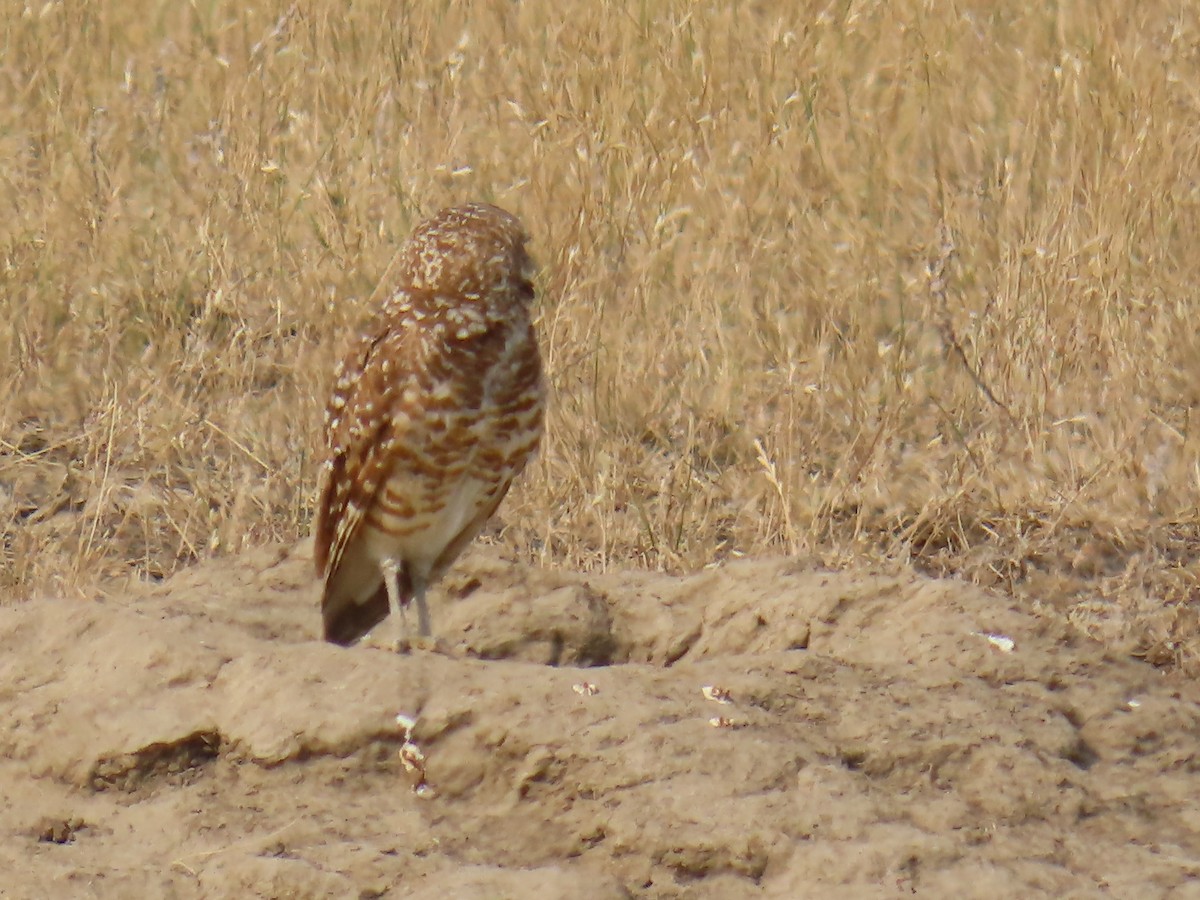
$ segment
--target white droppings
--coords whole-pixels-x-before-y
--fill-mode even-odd
[[[999,634],[984,632],[972,632],[973,635],[984,638],[991,645],[1003,653],[1012,653],[1015,649],[1015,641],[1007,636]]]

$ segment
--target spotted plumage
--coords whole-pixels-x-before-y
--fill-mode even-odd
[[[528,308],[534,296],[525,230],[514,216],[492,205],[473,203],[444,210],[418,226],[400,253],[397,290],[389,296],[335,372],[335,386],[326,411],[327,452],[314,534],[316,568],[324,583],[322,605],[325,639],[342,645],[356,641],[394,611],[416,604],[421,636],[431,636],[425,589],[441,576],[492,515],[537,446],[543,428],[544,394],[541,363]]]

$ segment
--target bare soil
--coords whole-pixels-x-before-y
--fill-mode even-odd
[[[5,897],[238,897],[683,898],[794,897],[1200,897],[1199,691],[1190,680],[1105,650],[1052,612],[1035,613],[973,586],[900,572],[826,573],[796,559],[744,560],[684,578],[633,572],[589,576],[524,568],[476,548],[433,597],[435,627],[446,646],[399,655],[387,647],[391,630],[349,650],[319,641],[316,591],[304,545],[266,548],[183,572],[161,585],[80,601],[46,598],[0,608],[0,807],[0,879]],[[398,712],[415,718],[407,769]]]

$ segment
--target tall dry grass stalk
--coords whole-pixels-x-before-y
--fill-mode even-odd
[[[1110,4],[716,3],[305,2],[254,11],[224,0],[190,3],[15,3],[0,25],[0,592],[83,592],[116,577],[159,577],[197,558],[306,534],[312,512],[320,406],[346,335],[382,290],[395,248],[418,217],[463,198],[492,199],[523,216],[544,265],[541,331],[555,392],[544,454],[504,509],[499,539],[515,553],[553,566],[695,568],[738,554],[802,553],[831,566],[885,560],[963,576],[1065,612],[1091,633],[1166,662],[1195,655],[1200,444],[1190,422],[1200,394],[1200,187],[1200,10],[1159,0]]]

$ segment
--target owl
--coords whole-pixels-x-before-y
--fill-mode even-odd
[[[541,360],[531,317],[534,267],[526,250],[528,235],[516,217],[488,203],[472,203],[445,209],[419,225],[398,254],[398,287],[387,297],[335,371],[335,383],[325,414],[326,451],[314,532],[314,559],[323,587],[321,605],[325,640],[344,646],[355,642],[387,617],[415,604],[420,637],[433,637],[426,593],[488,521],[537,447],[543,431],[545,392]]]

